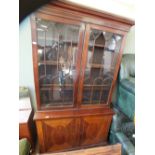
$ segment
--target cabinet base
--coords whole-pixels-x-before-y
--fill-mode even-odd
[[[78,116],[72,115],[68,117],[50,118],[52,117],[45,118],[45,116],[41,119],[42,118],[34,120],[36,121],[37,131],[38,135],[40,152],[42,153],[49,152],[55,152],[68,151],[85,148],[103,145],[107,144],[107,139],[110,126],[113,114],[112,110],[110,113],[100,113],[92,115],[87,115],[87,113]],[[44,114],[41,112],[37,112],[36,115],[40,114],[38,113]],[[47,116],[52,116],[52,113],[51,114]]]

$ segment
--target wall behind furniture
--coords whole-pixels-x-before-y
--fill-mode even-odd
[[[29,88],[31,97],[32,106],[36,109],[36,99],[34,82],[33,69],[32,52],[31,34],[31,31],[30,18],[28,17],[20,23],[19,34],[19,71],[19,85],[22,86],[26,86]],[[134,53],[135,51],[135,37],[134,39],[135,31],[135,27],[133,26],[129,32],[127,36],[127,39],[124,51],[124,53]],[[115,100],[115,92],[114,95],[113,100]]]
[[[135,18],[135,0],[66,0],[73,3],[95,9],[96,10],[102,12],[107,12],[112,13],[119,16],[123,16],[130,19],[134,20]]]
[[[128,53],[133,54],[135,53],[135,26],[132,26],[130,30],[127,35],[125,46],[123,53],[124,54],[130,54]],[[115,103],[116,103],[117,98],[116,94],[117,96],[117,84],[116,82],[116,86],[115,86],[112,98],[112,102]]]
[[[132,26],[128,34],[127,35],[125,47],[123,52],[124,54],[127,53],[135,53],[135,26]]]
[[[30,18],[28,17],[20,23],[19,32],[19,85],[21,86],[25,86],[29,88],[31,100],[32,105],[35,110],[36,108],[36,104],[35,89],[34,82],[33,69],[32,52],[31,34],[31,31]]]

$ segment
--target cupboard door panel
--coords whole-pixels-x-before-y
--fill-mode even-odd
[[[106,142],[111,121],[112,119],[112,115],[109,115],[105,116],[95,116],[83,117],[81,120],[81,133],[80,144],[81,146],[94,145],[101,144],[105,142]]]
[[[77,124],[75,119],[69,118],[68,119],[64,119],[50,120],[42,121],[43,134],[45,147],[45,152],[50,152],[68,149],[74,148],[77,144],[76,138],[77,138]]]

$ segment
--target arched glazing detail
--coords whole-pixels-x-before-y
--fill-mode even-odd
[[[113,79],[114,72],[117,61],[118,55],[121,45],[122,40],[122,36],[111,32],[104,31],[93,29],[91,29],[90,34],[88,47],[87,56],[87,61],[85,70],[84,81],[82,104],[87,104],[85,105],[92,104],[106,104],[111,86]]]
[[[38,61],[39,75],[39,79],[40,95],[41,103],[46,106],[56,106],[73,105],[74,101],[74,87],[76,75],[77,55],[79,39],[79,34],[80,26],[60,23],[58,22],[54,22],[52,21],[39,18],[36,18],[37,43],[38,51]]]

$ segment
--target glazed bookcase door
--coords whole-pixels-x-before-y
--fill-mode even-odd
[[[78,64],[77,60],[79,59],[80,53],[79,49],[81,45],[79,43],[81,32],[83,27],[79,23],[79,25],[67,23],[56,21],[45,19],[39,17],[35,17],[36,32],[37,60],[38,77],[39,98],[41,106],[48,108],[49,107],[72,107],[75,105],[76,99],[74,94],[76,93],[76,86],[78,78]]]
[[[83,73],[82,77],[83,81],[83,86],[81,91],[82,93],[81,97],[82,95],[81,101],[82,105],[100,105],[107,104],[107,102],[109,94],[112,84],[115,71],[115,67],[116,67],[120,49],[121,47],[123,36],[120,34],[115,33],[111,31],[105,30],[103,29],[105,28],[97,28],[92,26],[88,27],[87,25],[87,30],[86,35],[89,36],[85,42],[85,44],[86,48],[84,52],[86,52],[85,55],[86,59],[83,63]]]

